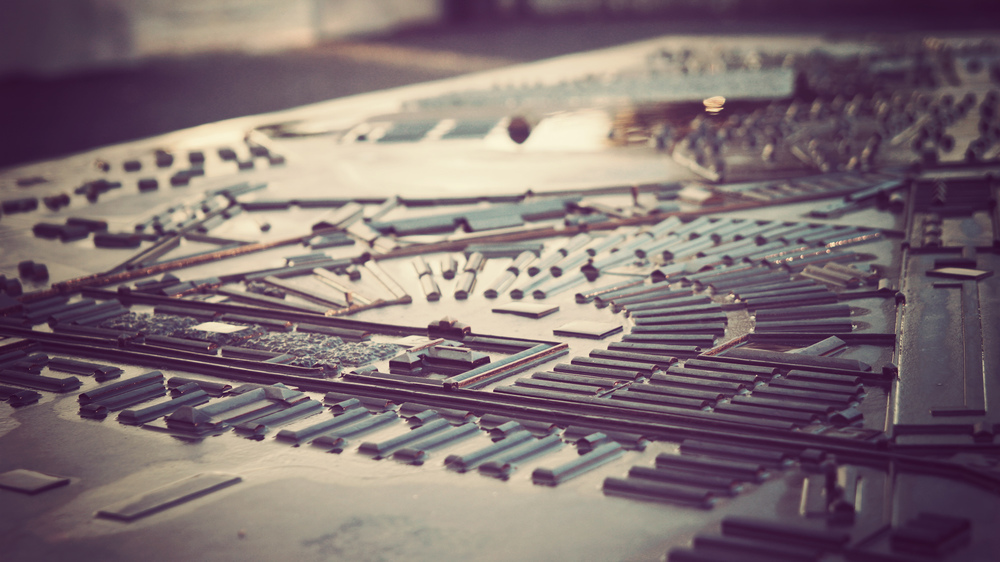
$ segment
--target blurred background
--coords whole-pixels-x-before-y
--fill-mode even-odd
[[[636,41],[668,34],[885,33],[962,32],[1000,27],[1000,11],[995,1],[973,0],[559,0],[5,0],[0,3],[0,167],[39,160],[229,118],[289,108],[318,101]]]

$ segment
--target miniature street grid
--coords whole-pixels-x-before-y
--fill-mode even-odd
[[[1000,292],[998,288],[1000,133],[1000,42],[985,38],[881,38],[835,42],[805,37],[673,37],[244,118],[1,171],[0,273],[0,543],[8,560],[461,559],[496,560],[992,560],[999,551],[1000,431]]]

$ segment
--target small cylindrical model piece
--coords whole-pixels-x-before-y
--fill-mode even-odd
[[[534,261],[536,257],[534,253],[530,251],[524,251],[516,257],[503,273],[485,290],[484,295],[488,298],[495,298],[512,284],[525,266]]]
[[[469,256],[461,274],[456,282],[455,299],[467,299],[475,286],[476,276],[477,272],[481,270],[486,260],[482,253],[474,252]]]
[[[417,274],[423,291],[428,301],[439,301],[441,296],[441,291],[433,277],[433,273],[430,267],[423,258],[418,256],[412,263]]]
[[[576,272],[561,278],[558,282],[544,284],[533,290],[532,294],[535,299],[543,299],[560,293],[568,289],[578,286],[586,281],[585,275],[581,272]]]
[[[503,272],[484,292],[484,296],[488,298],[497,298],[501,292],[507,289],[517,278],[518,274],[508,269],[509,270]]]
[[[450,255],[442,259],[441,267],[442,275],[444,278],[449,280],[454,278],[457,272],[458,264],[454,256]]]
[[[566,244],[562,247],[540,259],[540,261],[527,269],[530,276],[534,276],[543,271],[547,270],[562,260],[573,251],[580,249],[587,245],[591,240],[591,236],[586,233],[579,233],[568,240]]]

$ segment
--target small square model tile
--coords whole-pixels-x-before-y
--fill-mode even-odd
[[[577,321],[568,323],[554,330],[555,335],[598,339],[602,339],[608,336],[622,331],[624,329],[619,324],[611,323],[588,321]]]
[[[27,494],[35,494],[50,490],[70,483],[70,479],[63,477],[53,476],[26,469],[17,469],[0,474],[0,488],[11,490]]]
[[[559,307],[554,305],[520,302],[512,302],[500,306],[494,307],[491,312],[511,314],[535,319],[543,317],[558,311]]]

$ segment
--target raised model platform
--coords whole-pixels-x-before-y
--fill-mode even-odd
[[[148,560],[618,559],[688,561],[772,560],[991,560],[1000,547],[994,528],[1000,515],[998,333],[998,185],[1000,44],[989,38],[891,38],[830,42],[818,37],[674,37],[220,123],[1,172],[0,273],[0,537],[5,559]]]

